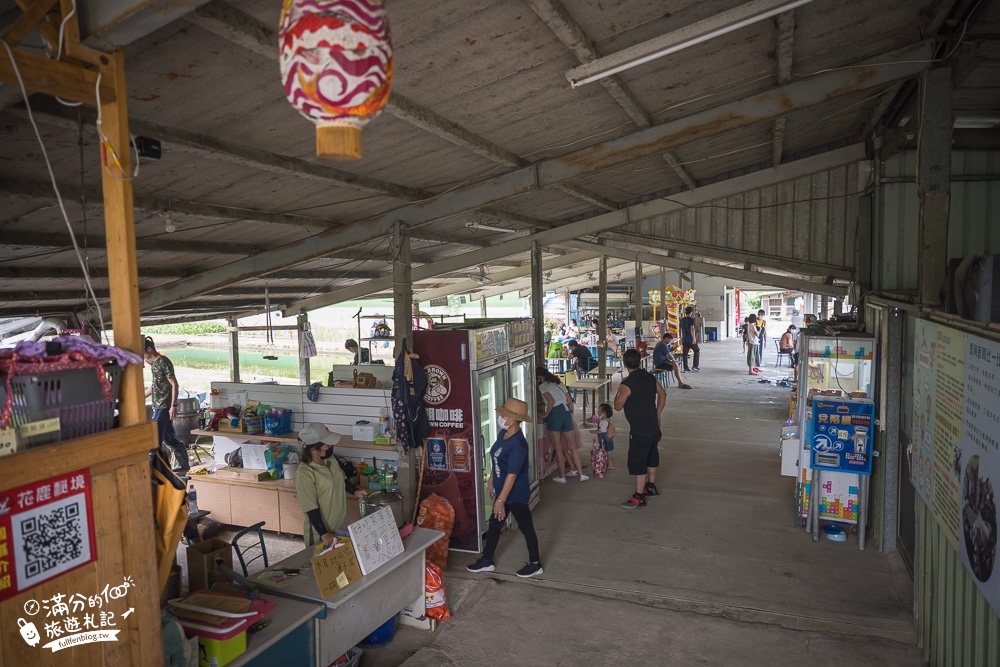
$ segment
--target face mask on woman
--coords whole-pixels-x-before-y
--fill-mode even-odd
[[[501,415],[497,419],[497,423],[501,431],[506,431],[506,429],[510,427],[513,423],[513,421],[508,419]]]

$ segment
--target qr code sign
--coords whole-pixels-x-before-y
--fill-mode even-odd
[[[35,584],[67,571],[91,560],[88,518],[85,494],[79,493],[12,515],[13,544],[18,545],[17,574],[22,588]]]

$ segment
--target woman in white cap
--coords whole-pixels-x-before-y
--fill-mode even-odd
[[[533,525],[529,502],[530,495],[528,443],[521,429],[521,423],[530,419],[527,402],[511,398],[496,410],[498,415],[499,437],[491,449],[492,469],[489,495],[494,503],[482,557],[466,568],[471,572],[488,572],[496,570],[493,559],[500,535],[508,513],[513,515],[525,539],[528,551],[529,561],[515,574],[523,578],[533,577],[544,573],[540,561],[537,538]]]
[[[299,439],[303,444],[300,463],[295,474],[295,485],[299,501],[305,515],[303,537],[307,548],[321,542],[328,547],[334,542],[336,529],[347,521],[348,514],[345,492],[360,498],[367,495],[367,491],[356,488],[345,476],[333,454],[333,447],[340,439],[340,435],[329,431],[322,423],[310,423],[298,432]]]

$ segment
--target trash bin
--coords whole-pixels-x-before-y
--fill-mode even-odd
[[[706,329],[707,341],[717,341],[718,331],[717,327],[707,327]]]

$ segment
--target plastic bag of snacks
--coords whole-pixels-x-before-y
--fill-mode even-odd
[[[433,562],[427,562],[425,580],[425,610],[426,616],[439,620],[451,618],[447,603],[441,568]]]
[[[426,550],[426,556],[429,561],[435,564],[441,569],[447,567],[448,550],[455,523],[455,510],[449,501],[439,495],[431,494],[421,502],[417,522],[419,527],[442,531],[446,535]]]

